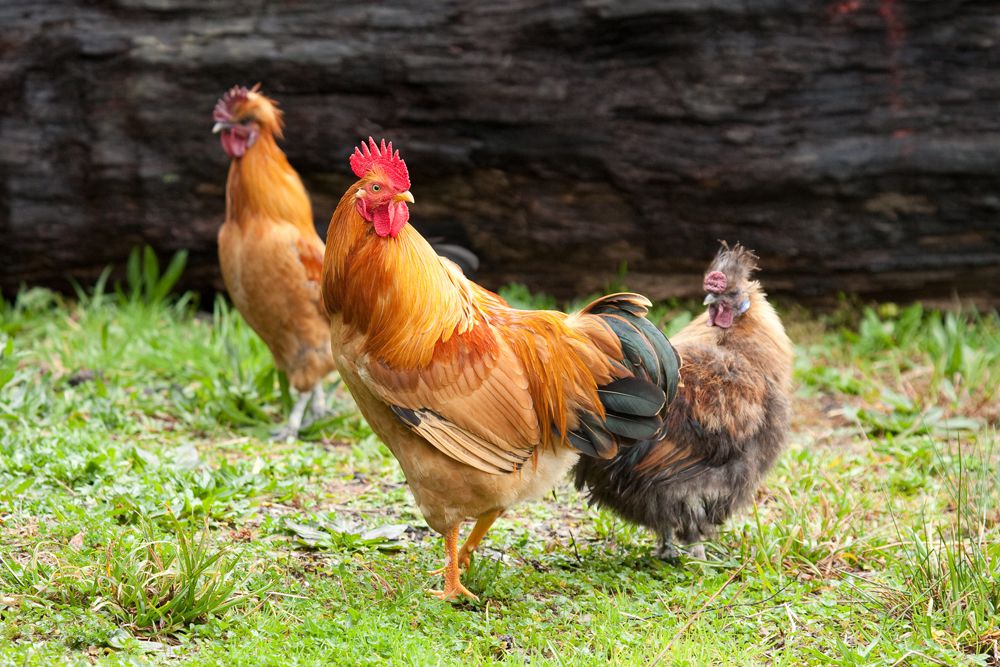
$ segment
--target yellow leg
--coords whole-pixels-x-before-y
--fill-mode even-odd
[[[502,514],[502,510],[499,510],[481,515],[478,519],[470,534],[461,548],[458,557],[459,568],[468,569],[470,562],[471,553],[475,551],[479,545],[482,539],[498,517]]]
[[[477,601],[480,599],[461,584],[458,563],[458,540],[461,524],[457,524],[445,533],[445,543],[446,561],[443,571],[445,582],[445,588],[440,591],[433,590],[427,591],[442,600],[451,600],[463,595]]]

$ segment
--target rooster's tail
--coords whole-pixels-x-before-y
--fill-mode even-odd
[[[618,360],[631,374],[598,387],[598,394],[606,413],[604,418],[589,412],[578,412],[580,425],[566,434],[570,443],[582,453],[600,458],[610,458],[616,454],[619,446],[643,440],[660,439],[664,433],[666,406],[673,400],[678,387],[680,358],[663,333],[645,317],[651,304],[645,297],[630,292],[601,297],[580,312],[598,316],[613,332],[621,344],[623,358]]]

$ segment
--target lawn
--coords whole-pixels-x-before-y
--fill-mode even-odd
[[[752,506],[735,517],[708,550],[709,560],[665,564],[652,558],[653,536],[588,506],[566,481],[544,501],[518,507],[494,526],[465,581],[482,602],[443,604],[423,592],[441,582],[425,573],[442,561],[442,542],[422,522],[394,459],[361,419],[343,387],[332,392],[333,416],[311,427],[300,443],[274,444],[266,436],[289,409],[290,397],[265,348],[223,299],[197,307],[192,296],[166,297],[180,265],[164,271],[135,257],[126,284],[114,291],[105,281],[70,298],[30,288],[0,309],[0,665],[107,664],[274,665],[296,664],[650,664],[997,664],[1000,638],[1000,317],[848,302],[824,315],[779,303],[797,350],[795,413],[789,447]],[[653,313],[668,333],[688,322],[694,305],[668,304]],[[544,304],[518,287],[506,293],[522,303]]]

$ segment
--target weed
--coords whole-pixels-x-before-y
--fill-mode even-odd
[[[95,571],[93,590],[96,597],[93,606],[94,611],[106,610],[138,636],[147,637],[168,636],[195,622],[203,622],[265,591],[266,585],[251,591],[246,590],[251,576],[238,570],[242,560],[210,545],[207,527],[198,536],[178,522],[174,522],[173,539],[157,539],[149,523],[143,525],[143,533],[136,539],[124,539],[109,543],[105,549],[103,560]]]

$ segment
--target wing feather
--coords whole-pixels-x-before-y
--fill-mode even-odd
[[[400,418],[440,451],[455,460],[488,473],[501,474],[513,472],[519,469],[530,456],[530,451],[519,452],[504,449],[467,431],[461,429],[451,422],[428,410],[412,411],[393,406],[393,409]]]
[[[375,394],[391,405],[399,416],[402,410],[417,416],[414,420],[402,419],[436,448],[455,460],[490,473],[508,473],[518,469],[540,443],[539,420],[526,376],[519,360],[508,345],[500,341],[495,355],[484,354],[470,360],[466,341],[454,341],[463,352],[457,356],[463,363],[455,364],[439,359],[424,369],[400,371],[370,359],[361,359],[359,376]]]

